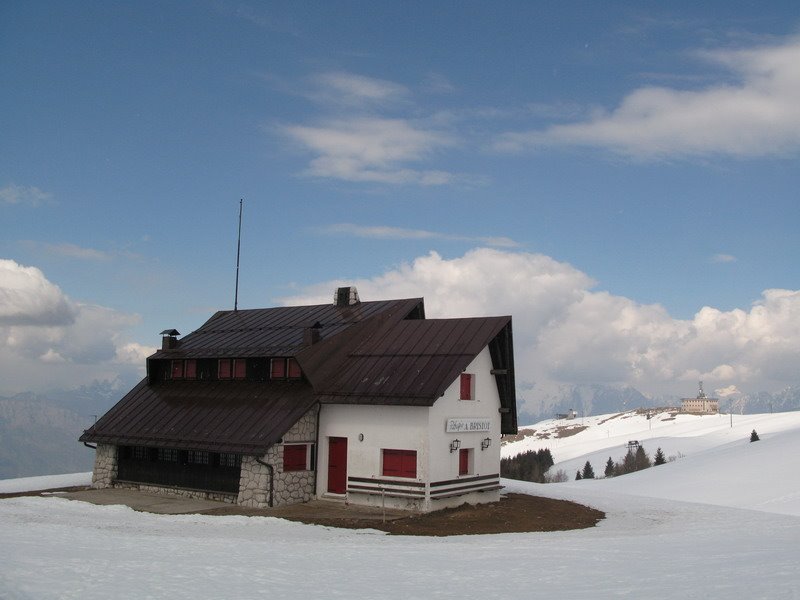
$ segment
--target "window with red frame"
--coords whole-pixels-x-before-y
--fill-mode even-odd
[[[184,379],[184,360],[171,360],[171,379]]]
[[[474,375],[467,373],[462,373],[460,377],[460,400],[474,400]]]
[[[270,374],[270,378],[275,379],[281,379],[286,377],[286,359],[282,358],[271,358]]]
[[[232,359],[219,359],[218,366],[218,379],[231,379],[232,375],[233,363]]]
[[[308,444],[293,444],[291,445],[285,445],[284,448],[283,471],[286,472],[308,470]]]
[[[187,359],[184,363],[184,378],[193,380],[197,378],[197,367],[195,359]]]
[[[383,467],[382,474],[385,476],[397,477],[416,478],[417,474],[417,452],[412,450],[383,449]]]
[[[246,359],[234,359],[234,379],[245,379],[247,370],[246,369]]]
[[[291,379],[296,379],[301,377],[301,370],[299,364],[296,359],[290,357],[287,361],[287,377]]]
[[[218,379],[245,379],[247,371],[245,359],[219,359],[218,368]]]

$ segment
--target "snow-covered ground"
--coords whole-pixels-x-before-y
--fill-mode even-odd
[[[608,517],[593,529],[566,532],[432,538],[388,536],[375,531],[340,530],[260,517],[169,516],[137,513],[123,506],[96,506],[54,497],[0,499],[0,599],[168,598],[418,598],[705,598],[800,598],[800,512],[794,508],[800,485],[797,463],[800,421],[769,424],[770,414],[756,427],[762,440],[753,444],[734,436],[724,443],[701,442],[720,433],[714,430],[685,437],[697,443],[690,448],[659,431],[659,444],[666,450],[670,442],[686,457],[656,468],[613,479],[543,485],[505,480],[508,490],[574,500],[605,510]],[[634,433],[648,443],[643,431],[629,427],[622,437]],[[585,461],[586,452],[560,459]],[[747,435],[754,426],[741,424]]]

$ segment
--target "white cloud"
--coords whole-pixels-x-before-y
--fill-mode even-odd
[[[328,72],[315,76],[313,80],[318,89],[312,96],[316,101],[353,106],[362,106],[372,104],[380,105],[393,103],[403,100],[409,95],[409,91],[406,87],[391,81],[373,78],[345,72]]]
[[[737,260],[735,256],[728,254],[716,254],[711,257],[711,263],[729,263],[734,262]]]
[[[434,239],[471,242],[496,247],[513,248],[522,245],[512,239],[504,236],[467,236],[416,229],[409,229],[387,226],[363,226],[347,223],[337,223],[319,229],[324,233],[337,234],[366,238],[395,240],[424,239]]]
[[[798,381],[797,366],[800,362],[800,290],[767,290],[751,308],[723,311],[705,306],[690,320],[674,319],[660,305],[646,305],[603,291],[593,291],[593,279],[570,265],[542,255],[480,248],[450,260],[433,252],[370,279],[332,281],[313,286],[296,296],[282,299],[286,304],[327,303],[335,286],[356,284],[362,300],[424,296],[428,317],[455,317],[506,314],[513,315],[518,384],[577,383],[629,384],[647,393],[671,393],[684,396],[700,380],[722,389],[733,386],[754,391],[777,388]]]
[[[570,145],[606,148],[623,155],[641,159],[723,155],[741,157],[795,154],[800,147],[800,39],[793,39],[780,45],[762,46],[744,50],[722,50],[697,54],[700,58],[725,68],[735,77],[736,83],[721,83],[698,90],[684,90],[665,87],[646,87],[633,91],[611,112],[601,111],[586,121],[553,126],[543,130],[506,133],[496,140],[495,147],[502,150],[518,150],[528,147]]]
[[[124,313],[105,307],[72,301],[37,268],[23,266],[12,260],[0,259],[0,393],[43,389],[47,386],[65,387],[87,383],[95,379],[114,378],[122,371],[142,371],[144,364],[144,357],[156,350],[125,340],[125,331],[139,321],[139,316]]]
[[[9,204],[27,204],[33,206],[38,206],[52,199],[52,194],[45,192],[34,186],[19,186],[14,184],[10,184],[0,189],[0,203]]]
[[[311,176],[332,178],[356,182],[371,182],[395,184],[442,185],[452,182],[456,177],[451,173],[435,170],[416,170],[406,166],[428,157],[436,150],[453,145],[454,141],[450,136],[442,132],[426,130],[415,126],[408,120],[367,117],[356,117],[329,121],[317,126],[293,125],[283,127],[283,133],[317,156],[311,162],[307,172]]]

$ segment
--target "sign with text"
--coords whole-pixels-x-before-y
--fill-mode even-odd
[[[490,432],[491,420],[484,418],[451,418],[446,421],[446,433]]]

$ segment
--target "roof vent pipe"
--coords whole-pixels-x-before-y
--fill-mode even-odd
[[[166,329],[159,334],[162,335],[162,350],[171,350],[176,348],[178,343],[177,336],[181,334],[175,329]]]
[[[360,303],[360,301],[356,287],[352,286],[348,287],[338,287],[334,295],[334,305],[338,307],[345,307],[355,305]]]

